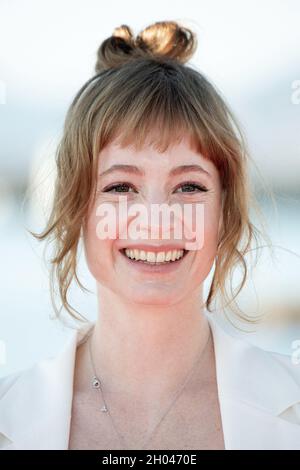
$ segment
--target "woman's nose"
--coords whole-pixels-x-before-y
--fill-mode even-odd
[[[172,239],[174,235],[173,234],[178,232],[182,233],[182,220],[181,207],[178,205],[175,207],[165,202],[146,202],[133,208],[136,210],[136,216],[138,219],[139,232],[148,239],[150,238],[161,239]]]
[[[144,195],[143,200],[143,201],[147,206],[151,206],[153,204],[169,204],[170,202],[169,195],[162,189],[161,184],[159,184],[159,188],[158,185],[152,185],[152,187],[148,189]],[[157,182],[160,183],[159,176],[159,173],[157,176]]]

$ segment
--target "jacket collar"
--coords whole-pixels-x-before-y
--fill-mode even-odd
[[[266,351],[249,343],[244,339],[236,337],[225,331],[215,319],[208,316],[213,335],[215,351],[217,382],[225,445],[225,449],[260,450],[296,449],[300,450],[300,427],[299,418],[294,422],[289,421],[283,413],[296,404],[300,409],[300,366],[293,365],[289,356]]]
[[[24,449],[67,449],[72,405],[74,369],[76,348],[93,327],[94,323],[90,322],[77,329],[72,329],[63,348],[56,356],[39,361],[31,367],[19,373],[17,379],[0,401],[0,432],[13,443],[9,448]],[[1,448],[1,436],[0,438],[0,450]]]
[[[291,406],[300,402],[300,366],[293,365],[289,356],[267,351],[250,343],[242,337],[234,336],[228,332],[212,317],[207,316],[212,330],[214,341],[218,387],[219,395],[228,396],[238,401],[242,401],[274,415],[278,416]]]
[[[288,363],[289,357],[283,364],[276,354],[267,352],[227,333],[210,314],[206,314],[212,330],[215,352],[217,382],[220,407],[226,449],[247,448],[281,448],[281,446],[297,445],[300,450],[300,426],[278,416],[294,404],[300,403],[300,373],[299,368],[296,377]],[[17,378],[0,401],[0,449],[1,447],[1,434],[11,442],[6,449],[68,449],[71,416],[76,348],[92,330],[94,323],[89,322],[77,330],[72,331],[63,349],[54,357],[37,362],[34,366],[19,373]],[[279,430],[274,438],[274,429]],[[283,443],[283,435],[288,442]],[[266,437],[270,429],[270,438]]]

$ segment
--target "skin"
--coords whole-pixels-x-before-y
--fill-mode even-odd
[[[181,142],[176,144],[160,155],[151,145],[138,152],[131,147],[121,148],[113,142],[101,151],[99,158],[98,175],[116,164],[136,165],[144,172],[144,176],[122,171],[111,172],[99,177],[97,199],[89,209],[83,231],[84,250],[88,267],[96,282],[98,303],[98,316],[91,338],[92,352],[96,370],[101,378],[107,402],[124,423],[132,406],[132,410],[142,410],[135,423],[137,430],[143,422],[145,433],[158,420],[174,393],[194,364],[200,350],[204,350],[202,361],[195,372],[198,382],[212,383],[213,351],[209,326],[203,312],[203,283],[213,266],[221,227],[221,186],[218,172],[213,164],[191,148],[186,137]],[[96,207],[102,203],[112,203],[118,211],[118,197],[127,195],[127,204],[140,203],[149,208],[151,204],[195,204],[201,202],[204,206],[204,243],[201,249],[189,251],[178,267],[169,273],[146,273],[135,270],[119,251],[119,248],[131,244],[132,240],[121,240],[120,235],[130,223],[129,218],[123,219],[117,227],[117,239],[98,239],[96,228],[100,218],[96,214]],[[77,392],[86,395],[93,392],[90,387],[92,372],[85,342],[77,351],[75,386]],[[201,165],[203,172],[189,171],[170,177],[170,171],[175,167],[191,164]],[[106,189],[117,183],[128,183],[127,192],[107,192]],[[141,240],[141,243],[163,245],[173,241],[158,238],[154,240]],[[187,182],[193,182],[207,188],[206,192],[188,188]],[[160,405],[153,408],[153,402]],[[143,227],[147,232],[146,222]]]

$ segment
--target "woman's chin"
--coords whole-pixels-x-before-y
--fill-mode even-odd
[[[178,290],[174,289],[174,286],[170,286],[170,289],[164,289],[161,285],[156,287],[154,286],[144,286],[140,285],[132,288],[128,288],[124,294],[129,301],[131,302],[142,305],[168,306],[174,304],[177,300]]]

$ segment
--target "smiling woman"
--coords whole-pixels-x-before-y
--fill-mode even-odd
[[[73,334],[65,349],[54,359],[34,366],[19,377],[6,377],[0,384],[0,445],[3,449],[226,449],[300,448],[299,406],[300,402],[300,373],[287,359],[260,349],[225,332],[214,317],[213,301],[219,294],[230,306],[247,278],[246,252],[254,246],[258,232],[249,219],[250,195],[248,184],[246,147],[237,122],[220,94],[201,72],[185,64],[196,50],[196,37],[190,29],[171,21],[152,24],[135,37],[126,24],[118,28],[99,47],[95,74],[77,93],[67,113],[63,135],[56,154],[57,174],[52,211],[44,231],[35,237],[54,241],[55,249],[50,280],[52,296],[57,281],[62,304],[68,313],[84,324]],[[84,289],[76,274],[79,241],[83,241],[86,263],[96,283],[98,306],[96,323],[90,323],[70,305],[67,296],[73,278]],[[237,266],[243,270],[241,284],[232,296],[226,286]],[[203,283],[214,270],[208,296],[204,298]],[[153,217],[152,209],[161,209],[162,217]],[[242,317],[247,322],[257,320],[246,316]],[[6,413],[11,404],[15,413]],[[53,305],[58,317],[61,312]]]
[[[165,165],[171,170],[170,165],[174,154],[178,164],[195,164],[210,168],[220,181],[220,188],[212,187],[207,199],[217,191],[222,193],[222,211],[223,219],[222,232],[219,237],[213,278],[206,304],[208,309],[217,292],[221,292],[228,304],[232,299],[225,288],[225,280],[237,264],[244,271],[240,289],[246,278],[247,270],[244,256],[258,232],[249,219],[249,194],[246,169],[247,155],[245,143],[237,122],[224,100],[203,74],[185,64],[195,51],[197,43],[195,35],[187,28],[182,27],[174,22],[160,22],[146,28],[134,39],[130,28],[125,25],[115,29],[114,33],[99,46],[95,75],[78,92],[71,105],[66,118],[64,132],[57,154],[57,179],[53,207],[47,227],[37,238],[44,239],[51,235],[56,241],[56,253],[52,265],[52,278],[58,280],[63,306],[77,317],[76,312],[68,302],[67,294],[71,279],[75,278],[80,283],[76,273],[76,255],[84,218],[98,191],[99,174],[104,177],[111,165],[134,165],[136,180],[141,174],[142,168],[138,171],[136,158],[142,156],[152,163],[147,172],[152,171],[152,181],[157,179],[156,185],[162,182],[158,176]],[[188,183],[197,176],[198,184],[208,182],[208,178],[201,177],[191,169]],[[115,154],[114,146],[121,146],[122,155]],[[162,157],[168,148],[168,159]],[[105,182],[119,182],[111,178]],[[176,144],[178,149],[170,153]]]
[[[109,144],[101,151],[99,159],[99,174],[97,196],[91,204],[87,213],[83,234],[86,258],[91,272],[94,278],[128,301],[146,305],[170,305],[181,302],[185,298],[196,293],[211,269],[216,253],[221,230],[221,185],[218,172],[213,163],[191,148],[189,140],[183,136],[180,143],[174,143],[163,153],[157,152],[153,147],[145,145],[142,149],[137,151],[133,146],[120,147],[113,143]],[[187,207],[194,209],[199,204],[203,209],[203,220],[185,216]],[[189,234],[194,234],[195,238],[203,240],[202,249],[189,249],[194,246],[186,240]],[[100,237],[100,231],[104,232],[105,223],[114,229],[115,239]],[[111,206],[116,209],[99,222],[99,208],[104,207],[106,211]],[[159,218],[154,216],[154,210],[158,206],[161,210],[163,223],[159,224]],[[184,226],[185,238],[179,231]],[[123,204],[119,199],[120,192],[124,198]],[[134,162],[138,162],[138,166],[132,171]],[[140,206],[139,217],[134,216]],[[147,213],[151,213],[151,221]]]

